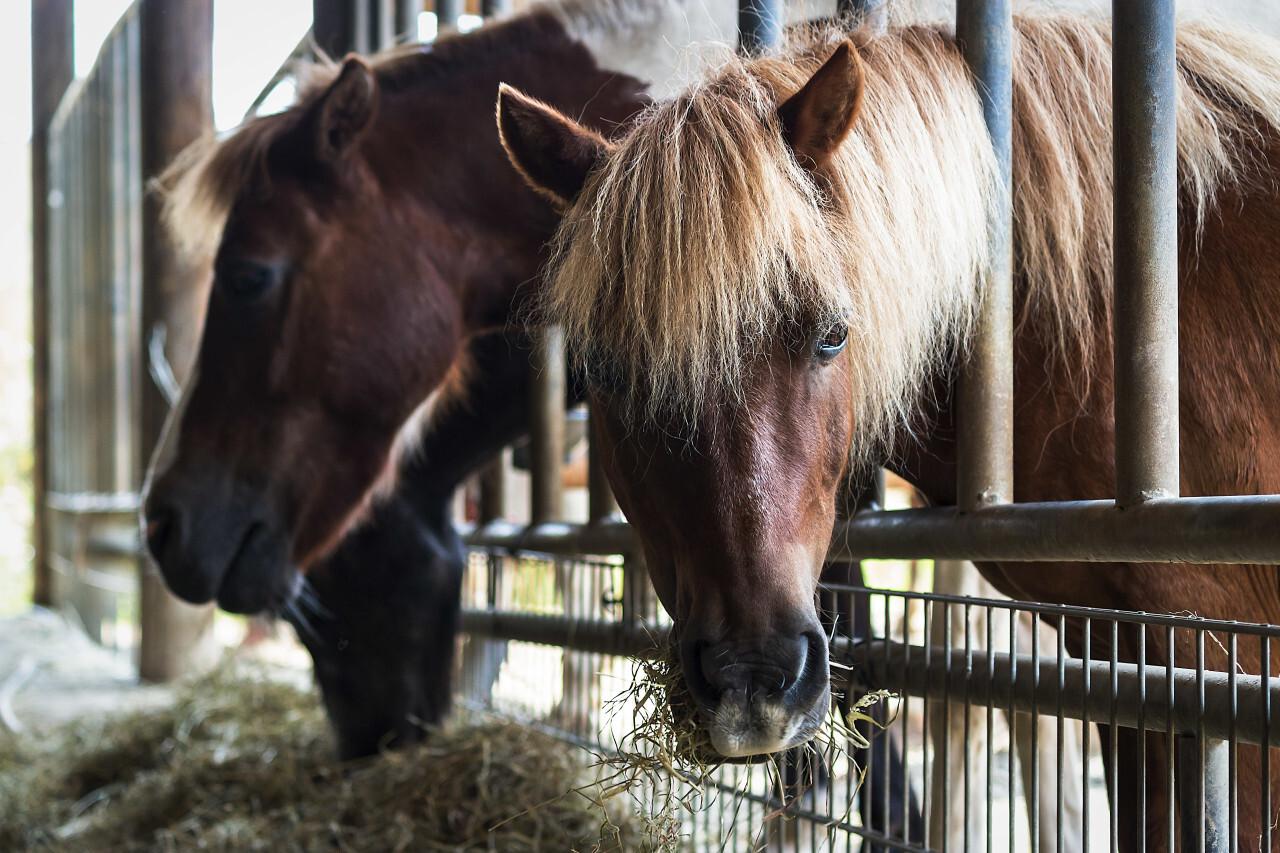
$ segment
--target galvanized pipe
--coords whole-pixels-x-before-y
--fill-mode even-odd
[[[781,44],[783,38],[786,18],[786,6],[784,0],[739,0],[739,52],[753,56],[765,53]]]
[[[1193,735],[1179,735],[1176,739],[1178,771],[1178,804],[1181,850],[1187,853],[1228,853],[1232,836],[1229,831],[1230,820],[1229,801],[1230,778],[1229,743],[1226,739],[1208,739]]]
[[[958,0],[956,38],[974,75],[997,161],[1001,185],[991,212],[990,231],[991,261],[984,283],[984,294],[968,356],[962,366],[959,388],[957,503],[963,513],[1013,501],[1012,447],[1013,413],[1013,343],[1011,158],[1012,152],[1012,16],[1010,0]]]
[[[1117,725],[1159,732],[1194,733],[1202,725],[1206,738],[1226,740],[1233,726],[1238,743],[1280,745],[1280,733],[1259,711],[1264,693],[1274,702],[1280,699],[1280,680],[1238,673],[1234,681],[1235,695],[1241,700],[1234,716],[1223,712],[1231,707],[1232,687],[1227,673],[1204,672],[1205,707],[1202,720],[1197,692],[1198,670],[1184,667],[1172,668],[1173,684],[1169,685],[1167,666],[1115,663],[1117,692],[1092,686],[1112,682],[1112,662],[1096,660],[1088,662],[1090,691],[1083,690],[1085,662],[1071,658],[1060,663],[1056,658],[960,649],[934,651],[931,666],[925,648],[876,639],[853,647],[839,659],[851,666],[854,689],[884,689],[937,700],[948,699],[1030,713],[1035,706],[1061,706],[1064,718],[1104,720],[1114,712]],[[995,675],[993,679],[947,678],[947,672],[987,672],[993,658]],[[1173,694],[1171,713],[1166,713],[1168,696]],[[1058,673],[1060,666],[1064,675],[1060,684]]]
[[[395,32],[398,38],[405,41],[416,41],[418,36],[418,18],[424,7],[423,0],[395,0]]]
[[[558,519],[561,515],[562,463],[564,449],[564,405],[566,381],[563,331],[558,327],[550,326],[541,330],[536,339],[533,360],[533,384],[530,445],[531,476],[530,519],[534,525]]]
[[[863,514],[836,526],[828,559],[964,559],[983,561],[1168,562],[1270,564],[1280,561],[1280,496],[1245,496],[1239,497],[1165,498],[1120,510],[1112,501],[1051,502],[996,506],[967,516],[954,508],[915,509]]]
[[[1178,307],[1175,4],[1158,0],[1117,0],[1113,3],[1114,222],[1115,293],[1114,303],[1115,423],[1116,497],[1119,507],[1130,507],[1150,499],[1179,495],[1178,378]]]
[[[1095,660],[1088,663],[1089,689],[1085,690],[1085,663],[1080,660],[986,651],[972,648],[935,649],[882,640],[853,643],[837,638],[832,654],[851,668],[850,684],[855,693],[881,689],[937,701],[951,700],[1029,714],[1035,707],[1061,707],[1065,719],[1114,720],[1115,725],[1158,732],[1190,733],[1203,726],[1207,743],[1225,741],[1234,728],[1237,743],[1280,747],[1280,728],[1270,724],[1262,712],[1264,693],[1273,707],[1280,698],[1280,680],[1251,675],[1203,672],[1205,703],[1202,719],[1197,690],[1200,674],[1193,668],[1174,667],[1171,691],[1166,667]],[[471,635],[551,645],[581,651],[633,657],[651,657],[667,640],[667,629],[636,630],[627,623],[569,619],[553,615],[491,611],[463,611],[461,628]],[[993,674],[990,678],[948,677],[948,673],[983,673]],[[1233,695],[1238,701],[1234,715],[1228,713]],[[1166,700],[1173,693],[1172,713],[1166,713]],[[1220,758],[1215,754],[1206,765],[1216,765]]]
[[[965,559],[979,561],[1186,562],[1192,563],[1271,564],[1280,562],[1280,495],[1161,499],[1120,511],[1112,501],[1052,502],[997,506],[968,516],[952,508],[934,508],[858,514],[854,519],[837,523],[827,560],[831,562],[867,559]],[[527,527],[501,522],[470,531],[465,540],[471,546],[570,554],[626,554],[639,550],[628,524],[617,521],[593,525],[544,524]]]

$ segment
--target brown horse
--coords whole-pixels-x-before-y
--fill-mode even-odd
[[[492,134],[492,99],[500,80],[516,80],[585,121],[608,131],[646,104],[649,84],[676,81],[679,46],[719,32],[701,4],[679,0],[565,0],[429,46],[410,46],[369,62],[352,56],[337,69],[315,69],[297,104],[283,113],[254,119],[226,139],[197,147],[172,171],[168,211],[174,232],[191,250],[213,255],[215,274],[196,368],[154,458],[145,503],[147,544],[172,591],[193,603],[212,600],[231,611],[281,610],[297,595],[300,574],[333,548],[365,511],[377,486],[395,472],[396,445],[414,430],[414,411],[467,368],[459,357],[469,337],[504,325],[535,277],[558,216],[550,203],[524,186]]]
[[[953,364],[962,355],[987,261],[994,164],[976,89],[950,33],[911,26],[882,35],[814,32],[779,57],[734,62],[675,99],[651,108],[614,144],[511,89],[499,96],[499,123],[508,152],[522,172],[568,208],[541,303],[545,321],[560,323],[592,379],[597,440],[619,502],[639,534],[657,591],[675,620],[688,684],[718,750],[729,756],[772,751],[807,740],[826,707],[829,671],[813,595],[835,516],[837,489],[850,467],[887,462],[937,503],[954,503]],[[1015,343],[1015,492],[1019,501],[1109,499],[1114,490],[1111,345],[1112,205],[1110,37],[1107,23],[1061,17],[1016,20],[1014,87],[1015,292],[1020,314]],[[1182,489],[1192,495],[1280,493],[1280,215],[1280,45],[1250,35],[1194,24],[1178,33],[1178,116]],[[1003,592],[1035,600],[1265,622],[1280,622],[1280,586],[1273,566],[1043,565],[982,567]],[[1265,817],[1260,802],[1240,796],[1240,842],[1252,846]],[[1135,785],[1122,784],[1119,808],[1126,846],[1136,837]],[[1240,785],[1259,783],[1259,752],[1240,750]],[[1120,779],[1138,779],[1132,735],[1122,736]],[[1159,795],[1163,752],[1148,750],[1151,802]],[[1135,659],[1134,636],[1121,637],[1120,658]],[[1156,637],[1145,648],[1154,663],[1165,653]],[[1153,828],[1153,850],[1168,841]]]

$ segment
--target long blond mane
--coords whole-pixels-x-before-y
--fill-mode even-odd
[[[813,331],[837,316],[849,321],[856,453],[873,451],[911,417],[923,382],[965,342],[988,263],[989,215],[998,179],[975,88],[951,34],[937,27],[906,26],[876,37],[834,29],[799,33],[780,57],[730,63],[678,98],[654,105],[592,176],[558,232],[540,308],[544,321],[561,323],[587,371],[607,371],[633,389],[637,415],[695,418],[705,405],[742,405],[747,373],[780,333]],[[1025,17],[1016,20],[1014,103],[1015,268],[1022,289],[1023,321],[1037,324],[1056,358],[1087,365],[1108,315],[1112,259],[1109,23],[1074,17]],[[1280,53],[1273,42],[1199,23],[1179,31],[1179,166],[1184,214],[1201,223],[1223,185],[1250,179],[1257,140],[1280,124]],[[865,97],[858,123],[831,163],[829,179],[816,181],[798,165],[781,138],[775,107],[804,83],[840,40],[852,36],[865,66]]]

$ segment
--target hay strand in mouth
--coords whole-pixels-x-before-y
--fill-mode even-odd
[[[714,796],[731,796],[734,822],[746,797],[746,785],[752,774],[743,774],[743,788],[728,790],[717,771],[729,762],[712,748],[710,736],[698,717],[697,705],[688,691],[675,644],[664,641],[636,662],[636,676],[625,690],[606,704],[606,713],[622,720],[626,735],[596,759],[598,797],[594,802],[607,817],[614,801],[627,801],[642,827],[642,846],[650,850],[675,853],[686,840],[681,831],[681,813],[694,814]],[[834,766],[837,759],[846,758],[858,777],[853,790],[860,786],[866,769],[855,766],[850,753],[869,747],[869,741],[856,727],[861,721],[885,728],[893,719],[883,724],[867,712],[873,706],[896,695],[883,689],[862,695],[844,712],[833,706],[813,739],[800,748],[808,759]],[[774,791],[774,806],[750,832],[762,836],[771,821],[792,815],[813,783],[786,785],[777,753],[762,759],[770,791]],[[848,799],[850,810],[854,801],[851,790]]]

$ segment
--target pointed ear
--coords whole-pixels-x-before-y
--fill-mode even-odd
[[[371,122],[377,107],[377,84],[372,70],[364,59],[354,54],[346,58],[337,77],[320,97],[314,107],[315,123],[314,128],[316,150],[321,159],[333,160],[340,156],[356,142]]]
[[[846,40],[800,90],[778,108],[784,139],[793,151],[799,163],[810,170],[824,166],[847,136],[858,114],[864,90],[864,77],[862,63],[852,43]]]
[[[560,207],[567,207],[581,190],[589,173],[599,160],[613,149],[612,145],[596,132],[584,127],[551,107],[528,96],[503,83],[500,87],[497,108],[497,118],[501,141],[512,163],[530,185]]]

